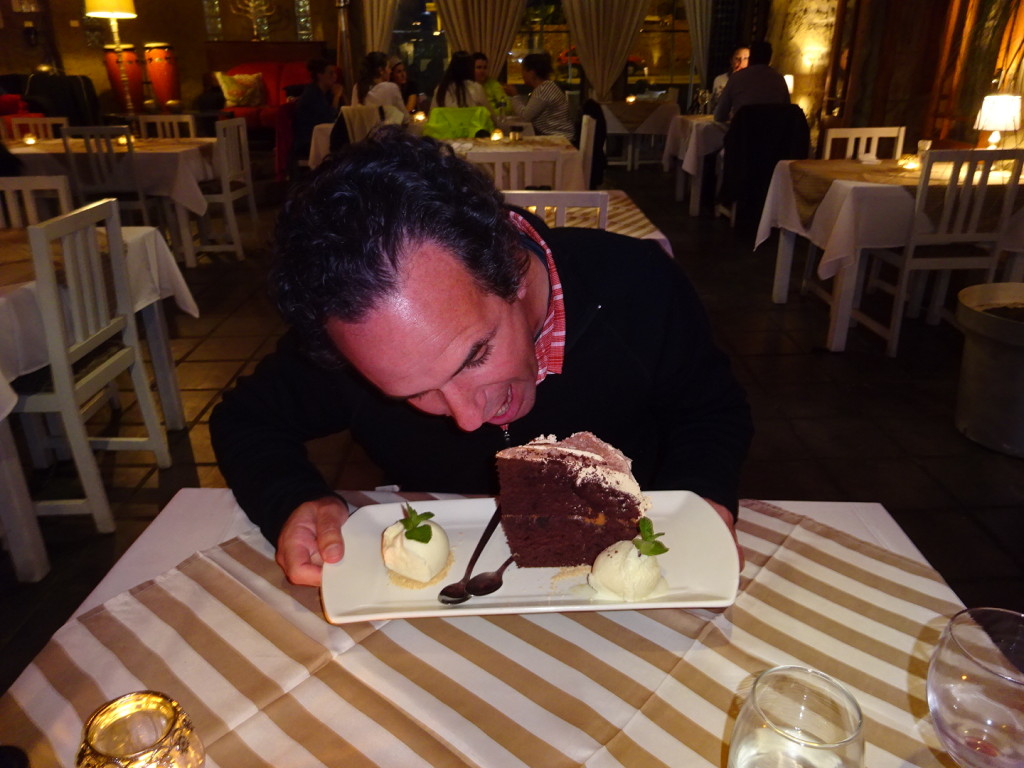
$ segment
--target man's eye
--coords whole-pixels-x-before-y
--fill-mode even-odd
[[[477,357],[465,364],[464,368],[475,368],[481,366],[486,363],[490,356],[491,352],[491,348],[487,346],[480,351]]]

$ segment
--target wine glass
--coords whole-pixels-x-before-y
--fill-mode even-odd
[[[934,726],[943,744],[957,763],[964,768],[1018,768],[1024,764],[1024,671],[1024,614],[997,608],[977,608],[960,611],[949,621],[931,658],[927,680],[928,703]]]
[[[863,768],[864,752],[861,712],[856,700],[839,682],[818,671],[797,666],[780,666],[761,672],[737,718],[730,742],[728,768]]]

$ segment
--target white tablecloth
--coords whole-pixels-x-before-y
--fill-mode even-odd
[[[0,418],[7,417],[18,398],[8,383],[14,379],[40,369],[48,364],[45,335],[40,318],[34,282],[24,282],[11,285],[0,285]],[[154,227],[123,227],[122,231],[129,277],[135,310],[140,311],[163,298],[173,297],[181,309],[194,317],[199,317],[198,308],[165,240]]]
[[[219,522],[200,525],[207,544],[224,535],[241,534],[157,574],[136,570],[130,587],[67,622],[0,701],[0,740],[26,749],[34,765],[72,765],[84,719],[104,701],[130,690],[153,688],[172,694],[192,716],[212,766],[295,768],[320,765],[483,766],[552,766],[721,768],[737,708],[756,672],[779,663],[801,663],[831,674],[849,687],[864,711],[867,764],[875,768],[940,768],[940,748],[926,712],[924,681],[927,659],[946,619],[962,605],[920,556],[905,557],[821,524],[831,505],[806,504],[808,518],[767,502],[743,501],[738,529],[747,557],[735,605],[721,611],[663,609],[473,617],[453,609],[450,617],[333,625],[324,623],[316,590],[287,585],[272,558],[272,547],[241,518],[226,491],[186,490],[177,496],[124,558],[140,562],[147,557],[142,541],[150,535],[186,555],[203,544],[188,534],[198,513]],[[898,529],[877,505],[836,505],[835,522],[873,520],[899,537]],[[161,557],[167,548],[151,540],[152,556]]]
[[[716,123],[711,115],[679,115],[674,118],[669,127],[662,161],[664,170],[669,171],[675,166],[694,176],[701,173],[704,156],[721,150],[726,130],[726,124]]]
[[[134,144],[137,174],[143,192],[150,195],[165,196],[198,215],[204,215],[207,205],[199,182],[214,179],[213,150],[216,138],[194,138],[189,139],[135,139]],[[63,141],[59,140],[44,140],[30,146],[12,141],[7,147],[24,163],[24,175],[69,175],[70,171],[66,163]],[[72,152],[85,154],[82,140],[71,140]]]

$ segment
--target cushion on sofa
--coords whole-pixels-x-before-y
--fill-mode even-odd
[[[215,72],[214,74],[225,96],[227,108],[244,107],[261,107],[268,103],[262,73],[242,74],[231,75],[223,72]]]

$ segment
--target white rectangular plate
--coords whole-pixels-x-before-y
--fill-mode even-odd
[[[469,558],[496,506],[493,498],[413,502],[417,512],[432,512],[448,534],[455,561],[446,576],[435,584],[417,590],[393,585],[381,558],[381,534],[386,527],[402,517],[401,503],[366,506],[354,513],[344,527],[345,555],[341,562],[324,566],[321,597],[325,615],[331,623],[422,617],[627,609],[725,607],[734,601],[738,585],[738,555],[731,535],[716,511],[701,498],[688,491],[657,491],[647,493],[653,505],[647,513],[670,552],[658,557],[667,588],[640,602],[616,602],[594,599],[582,569],[570,577],[563,568],[507,568],[500,591],[453,606],[442,605],[436,597],[444,585],[461,579]],[[511,553],[500,525],[477,561],[474,573],[497,569]]]

